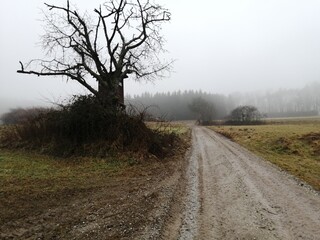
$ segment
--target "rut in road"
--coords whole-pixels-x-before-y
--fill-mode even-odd
[[[185,208],[179,233],[180,239],[283,239],[320,239],[320,197],[318,193],[300,185],[294,178],[271,164],[257,157],[243,148],[212,131],[203,127],[193,127],[193,147],[187,172],[187,190],[184,204]]]

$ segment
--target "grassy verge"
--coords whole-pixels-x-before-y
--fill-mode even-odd
[[[161,171],[161,167],[166,165],[170,160],[174,163],[175,159],[185,151],[184,149],[188,144],[186,140],[190,138],[190,130],[181,126],[177,126],[169,131],[173,131],[182,139],[186,139],[175,146],[173,156],[168,159],[158,159],[153,156],[148,159],[138,153],[133,153],[127,152],[123,153],[119,152],[103,158],[83,157],[66,158],[54,157],[23,150],[16,150],[0,149],[0,225],[14,219],[22,219],[27,216],[40,214],[44,209],[48,209],[60,206],[69,202],[73,199],[80,199],[81,197],[90,195],[103,189],[110,189],[110,196],[114,195],[114,189],[119,189],[123,188],[133,181],[131,179],[142,178],[145,182],[147,177],[153,176],[154,172]]]
[[[1,192],[6,191],[14,192],[25,189],[26,186],[13,183],[31,183],[30,188],[35,191],[44,191],[50,188],[50,191],[54,191],[74,187],[84,188],[93,183],[100,178],[108,176],[118,172],[126,167],[130,163],[130,159],[126,159],[122,161],[116,161],[112,158],[106,159],[81,158],[75,159],[62,159],[20,151],[14,151],[0,150],[0,178]]]
[[[186,124],[178,122],[146,122],[146,125],[150,128],[154,130],[163,131],[169,133],[173,133],[181,136],[182,135],[186,134],[190,129]]]
[[[314,187],[315,189],[320,190],[320,121],[314,120],[299,120],[287,122],[283,121],[274,121],[270,122],[266,125],[254,126],[229,126],[209,127],[213,130],[229,138],[247,148],[256,154],[268,160],[294,175],[305,181]]]
[[[121,161],[116,161],[112,158],[106,159],[77,159],[69,160],[56,158],[20,151],[14,151],[0,150],[0,207],[2,210],[0,214],[0,224],[5,222],[12,218],[19,218],[30,214],[31,212],[36,213],[44,208],[50,208],[55,206],[59,203],[67,202],[72,198],[100,188],[116,175],[121,175],[125,170],[129,168],[132,160],[128,158]]]
[[[133,165],[140,161],[139,156],[139,152],[133,155],[130,153],[116,153],[112,156],[103,158],[81,157],[69,158],[68,159],[44,155],[26,151],[0,149],[0,194],[11,192],[12,193],[26,192],[38,194],[40,192],[48,192],[60,191],[65,189],[86,188],[91,188],[100,184],[101,180],[126,171]],[[152,124],[151,128],[161,128],[161,132],[165,127],[167,132],[173,133],[177,134],[180,138],[188,138],[189,128],[182,124],[178,124],[167,126],[159,126],[156,124]],[[0,127],[0,135],[1,131],[4,127]]]

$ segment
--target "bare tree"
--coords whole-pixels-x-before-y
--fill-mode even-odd
[[[193,99],[191,103],[189,104],[189,108],[190,110],[198,115],[198,120],[200,124],[205,125],[210,124],[212,121],[214,114],[214,108],[213,104],[207,101],[200,97]]]
[[[75,7],[71,7],[68,0],[66,6],[60,6],[45,4],[49,11],[44,14],[46,24],[45,33],[42,38],[43,46],[46,51],[46,58],[33,60],[26,64],[20,62],[21,68],[17,73],[34,74],[40,76],[61,76],[78,82],[96,96],[105,107],[113,112],[123,105],[123,80],[131,74],[138,79],[143,77],[149,80],[157,76],[162,76],[165,72],[170,70],[171,63],[163,63],[159,56],[163,49],[164,40],[160,33],[162,23],[170,21],[170,12],[162,6],[152,3],[148,0],[109,0],[89,15],[88,13],[80,14]],[[89,79],[94,79],[97,84],[92,84]]]

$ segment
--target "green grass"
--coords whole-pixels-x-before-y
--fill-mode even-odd
[[[186,124],[175,122],[171,123],[161,122],[147,122],[146,125],[151,129],[167,132],[165,133],[173,133],[178,135],[182,135],[187,133],[191,130],[190,129]]]
[[[175,125],[164,129],[168,132],[173,132],[177,134],[182,141],[178,141],[174,149],[174,155],[169,158],[159,160],[156,156],[147,155],[143,152],[133,152],[111,151],[102,158],[84,157],[78,157],[62,158],[39,154],[40,151],[31,151],[15,148],[6,148],[0,144],[0,225],[18,219],[23,219],[27,216],[40,214],[47,211],[46,209],[53,209],[60,206],[65,206],[66,203],[87,197],[102,191],[104,198],[110,198],[112,201],[123,197],[123,193],[132,182],[147,184],[146,182],[151,176],[170,172],[175,168],[184,154],[189,142],[183,139],[190,139],[190,129],[181,125]],[[6,129],[0,126],[0,138],[2,131]],[[176,164],[174,160],[178,160]]]
[[[295,119],[288,121],[283,120],[279,121],[270,121],[267,125],[251,126],[231,126],[209,127],[212,129],[230,138],[241,145],[247,148],[256,154],[268,160],[294,175],[302,179],[312,185],[315,189],[320,190],[320,121],[312,119]]]
[[[116,153],[109,157],[103,158],[77,157],[65,159],[21,150],[11,150],[0,148],[0,194],[11,193],[15,193],[18,195],[23,193],[44,193],[48,191],[60,191],[66,189],[84,189],[99,186],[115,174],[119,175],[128,173],[128,169],[139,162],[140,154],[134,155],[127,153]],[[152,123],[151,128],[163,130],[170,133],[174,133],[182,137],[187,134],[190,129],[182,124],[173,124],[159,123]],[[0,126],[0,137],[2,131],[6,129],[4,126]]]
[[[130,158],[120,160],[112,158],[104,159],[85,158],[71,159],[65,159],[55,158],[43,155],[21,151],[0,150],[0,193],[15,193],[17,194],[25,192],[34,193],[41,193],[59,191],[66,189],[79,189],[91,188],[99,185],[102,179],[108,178],[115,174],[122,173],[120,172],[130,166],[133,160]]]
[[[0,147],[0,194],[11,193],[15,193],[18,195],[23,192],[30,192],[44,193],[47,191],[60,191],[66,189],[84,189],[99,186],[115,174],[119,175],[128,173],[128,169],[139,162],[141,157],[139,153],[135,154],[125,153],[115,153],[110,156],[105,158],[77,157],[65,159],[21,150],[6,149]],[[190,129],[186,126],[182,124],[152,123],[149,127],[169,133],[174,133],[183,138],[188,135]],[[0,126],[0,135],[7,128],[4,126]]]

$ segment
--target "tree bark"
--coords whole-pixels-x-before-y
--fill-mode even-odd
[[[112,113],[117,113],[118,111],[122,111],[124,108],[124,94],[123,89],[124,91],[123,84],[123,80],[116,80],[111,82],[115,83],[114,86],[104,86],[106,85],[100,83],[98,87],[98,97],[101,102],[108,112]]]

